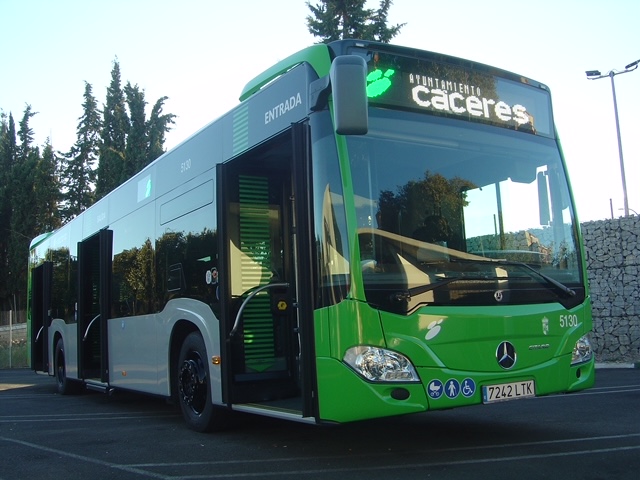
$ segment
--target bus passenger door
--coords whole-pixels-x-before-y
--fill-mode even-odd
[[[301,359],[309,347],[300,327],[301,313],[296,291],[300,272],[299,252],[296,247],[296,217],[295,184],[293,165],[295,140],[291,129],[218,168],[218,194],[220,238],[220,251],[225,257],[221,263],[225,271],[220,271],[220,297],[223,314],[222,333],[227,340],[224,364],[224,397],[227,404],[248,404],[265,409],[273,408],[295,415],[310,416],[307,399],[307,379],[302,370]],[[311,290],[311,285],[305,285],[305,289]]]
[[[113,232],[109,230],[101,230],[100,232],[78,243],[78,331],[78,360],[79,378],[107,383],[109,379],[108,365],[107,324],[110,312],[110,300],[112,249]]]
[[[30,344],[31,342],[31,366],[35,371],[48,372],[49,339],[48,330],[51,323],[50,311],[51,297],[52,269],[52,263],[47,261],[32,270],[31,275],[32,288],[31,291],[32,298]]]

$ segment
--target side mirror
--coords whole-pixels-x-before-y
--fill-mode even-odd
[[[330,71],[330,79],[333,98],[334,118],[336,133],[343,135],[365,135],[368,131],[368,102],[366,90],[366,82],[367,68],[365,60],[359,56],[353,55],[337,56],[332,63]]]

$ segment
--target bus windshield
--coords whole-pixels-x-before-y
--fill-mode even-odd
[[[574,221],[567,181],[556,142],[551,138],[438,116],[370,107],[369,135],[348,137],[349,153],[354,190],[362,273],[367,301],[379,308],[406,313],[421,305],[489,305],[557,302],[574,304],[584,298]]]

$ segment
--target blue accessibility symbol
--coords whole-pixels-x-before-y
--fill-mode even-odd
[[[430,398],[437,399],[441,397],[443,393],[444,389],[443,383],[440,380],[436,379],[430,382],[427,387],[427,392]]]
[[[457,397],[460,392],[460,383],[455,379],[449,379],[446,384],[445,387],[445,393],[448,398],[453,399]]]
[[[476,385],[473,379],[469,378],[467,378],[463,380],[461,387],[461,392],[463,396],[467,398],[472,397],[476,390]]]

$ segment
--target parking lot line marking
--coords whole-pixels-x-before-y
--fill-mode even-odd
[[[510,461],[517,461],[544,458],[552,458],[604,453],[612,453],[640,449],[640,445],[632,445],[619,447],[584,449],[576,451],[560,452],[541,454],[527,454],[503,457],[497,456],[476,459],[427,462],[416,464],[397,466],[376,466],[369,469],[365,467],[349,468],[294,470],[261,471],[257,473],[244,472],[240,473],[227,473],[200,475],[182,475],[176,478],[183,480],[194,480],[202,478],[209,478],[213,479],[241,477],[271,477],[281,475],[297,475],[325,473],[343,473],[353,471],[363,472],[369,470],[374,471],[382,469],[441,467],[462,465],[494,463]],[[133,468],[165,468],[199,466],[208,465],[213,467],[218,466],[228,466],[252,464],[262,464],[326,460],[353,459],[354,455],[346,456],[312,457],[283,457],[267,459],[250,459],[204,462],[177,462],[128,464]],[[515,444],[498,444],[475,447],[448,448],[433,450],[432,453],[454,452],[461,451],[512,448],[551,445],[576,442],[599,442],[603,440],[628,439],[640,437],[640,433],[614,435],[530,442]],[[355,457],[367,457],[367,453]]]
[[[173,478],[172,476],[167,476],[128,466],[105,461],[94,458],[76,454],[57,449],[36,444],[16,439],[4,437],[0,437],[0,441],[16,444],[42,451],[48,452],[82,461],[132,473],[152,478],[156,478],[166,480]]]
[[[187,480],[206,479],[241,478],[255,477],[260,478],[293,475],[299,476],[313,474],[324,474],[354,472],[362,473],[368,471],[393,470],[397,471],[401,470],[419,468],[448,467],[462,465],[482,464],[550,458],[566,457],[584,455],[640,450],[640,445],[606,448],[544,454],[538,454],[502,457],[495,457],[463,460],[426,462],[398,465],[387,465],[367,467],[339,468],[280,470],[269,472],[262,471],[258,472],[246,472],[198,475],[182,475],[178,477],[167,477],[173,479]]]

